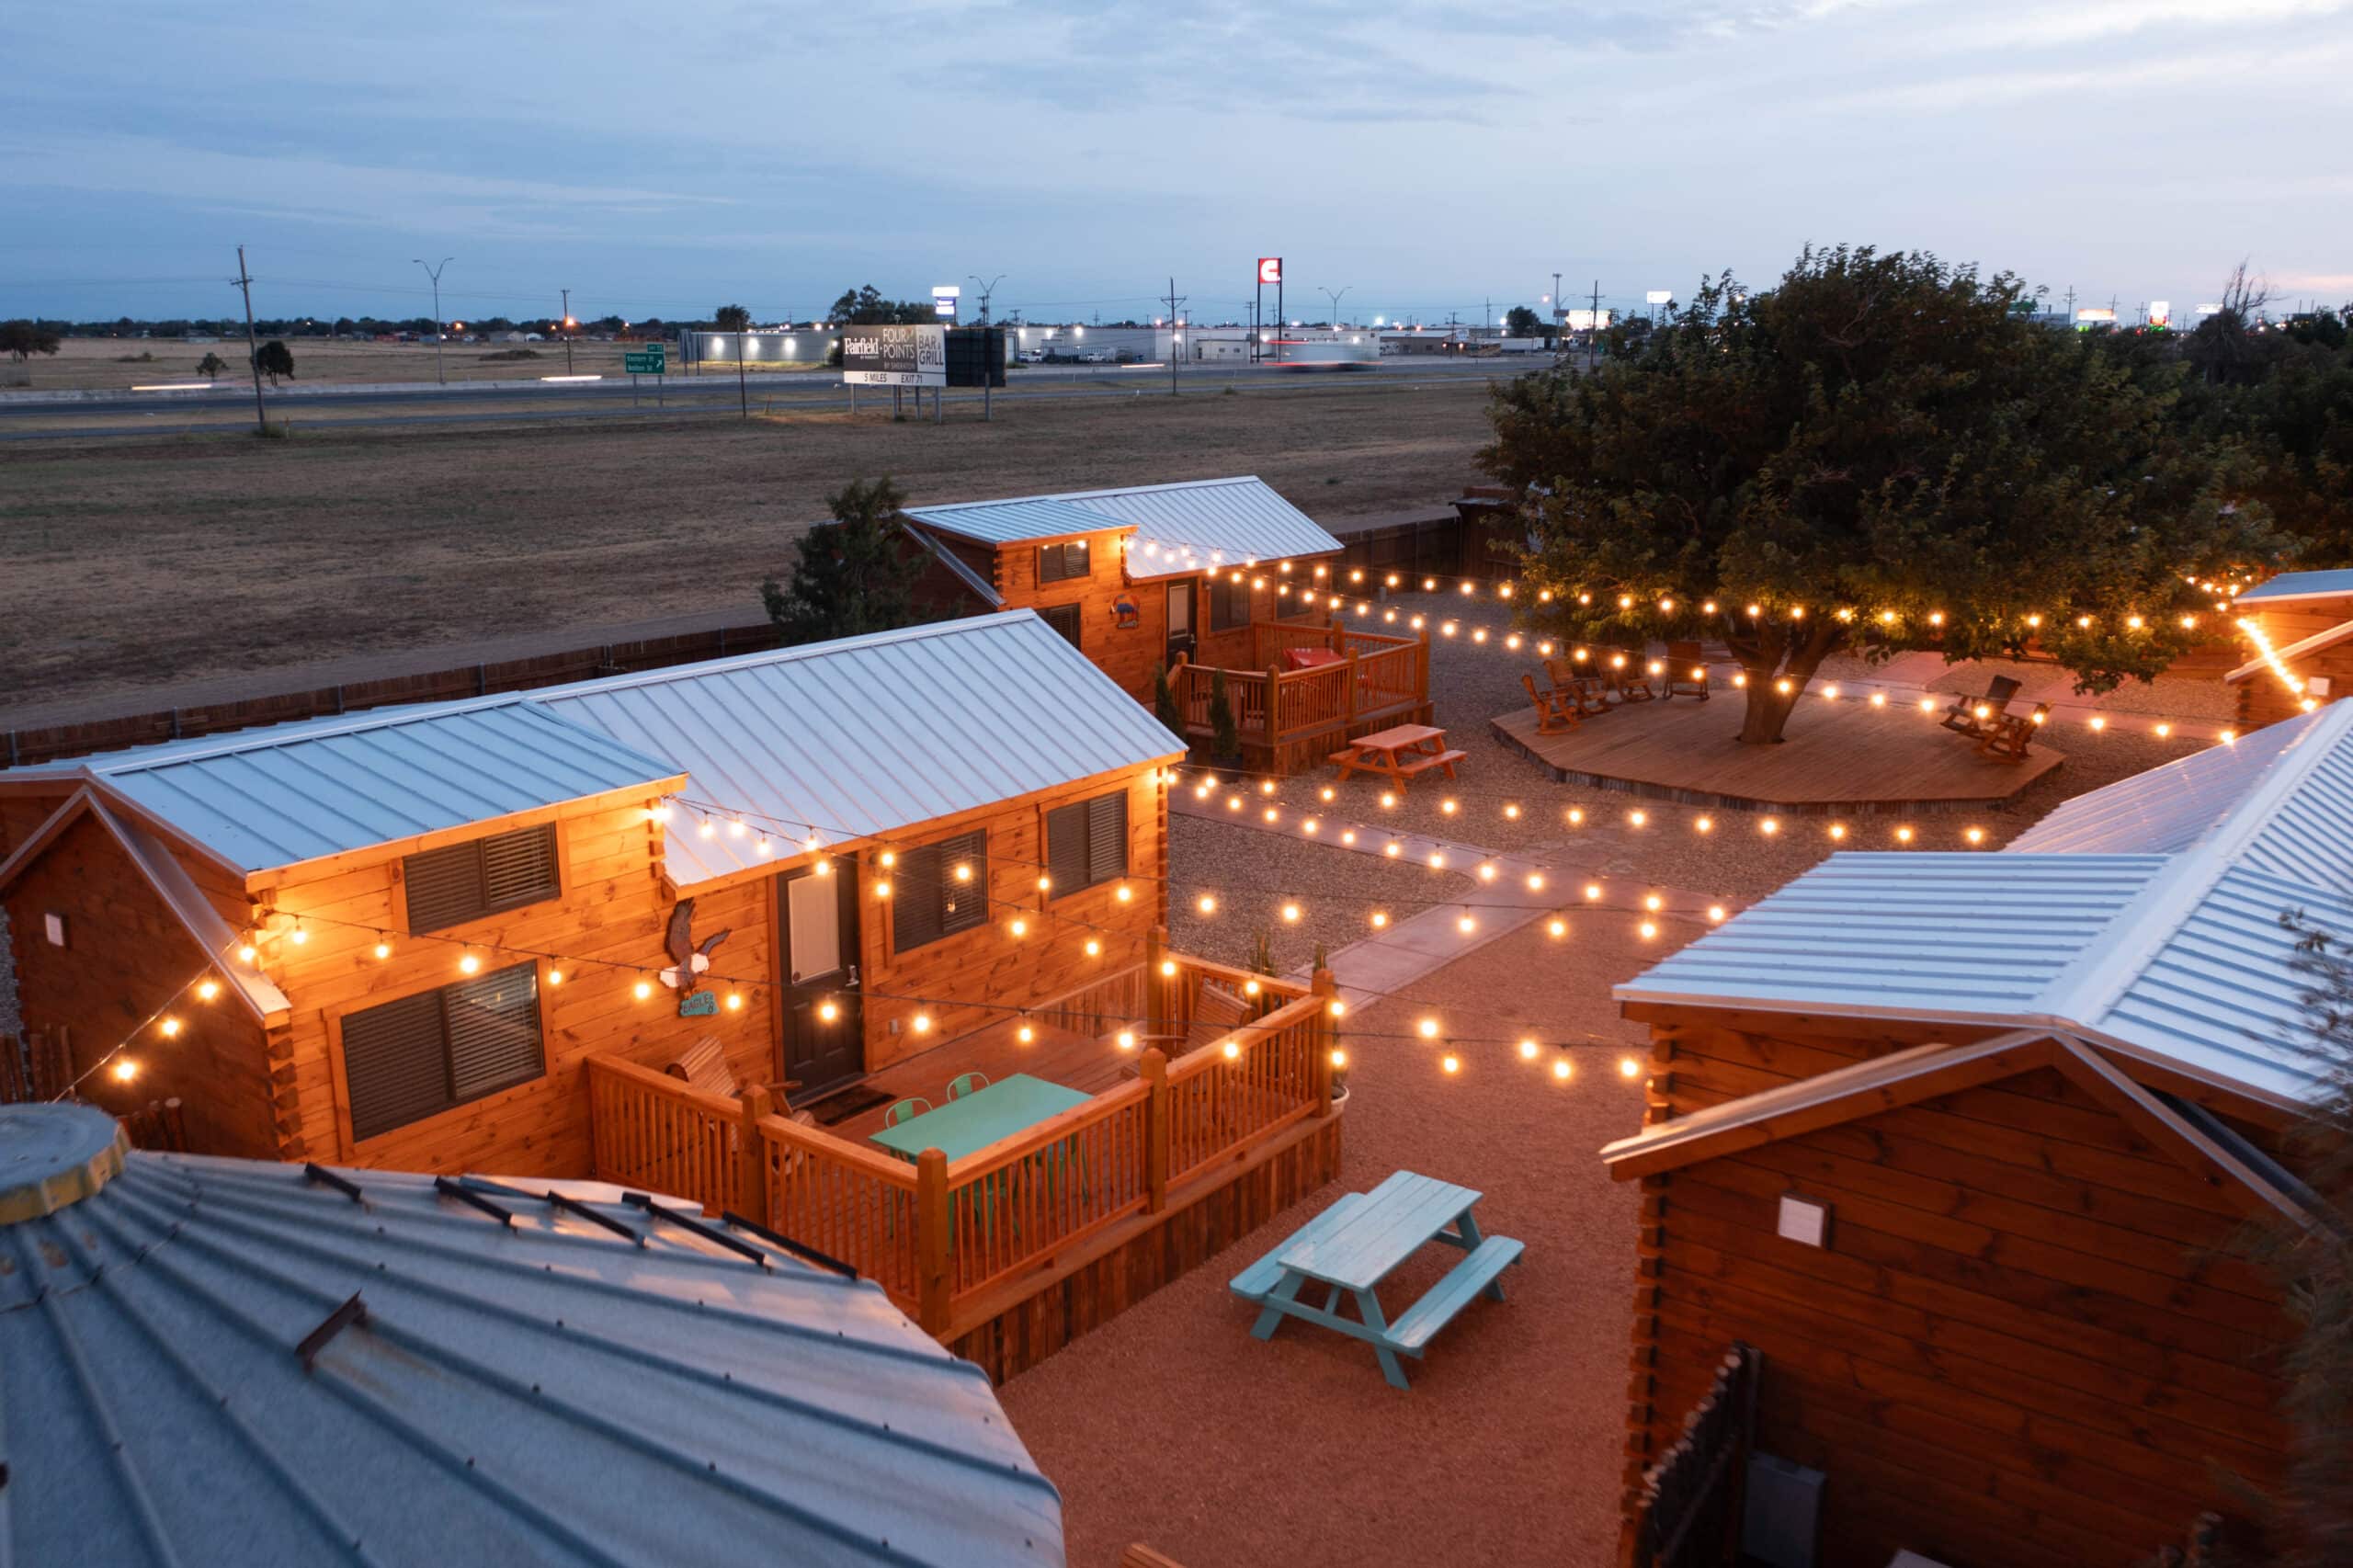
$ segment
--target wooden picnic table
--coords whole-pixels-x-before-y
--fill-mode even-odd
[[[1339,767],[1343,781],[1361,770],[1386,778],[1402,790],[1415,776],[1433,768],[1442,768],[1449,779],[1455,778],[1454,764],[1467,756],[1466,751],[1446,748],[1446,730],[1424,724],[1402,724],[1351,740],[1343,749],[1330,754],[1327,760]]]
[[[1401,1390],[1409,1387],[1398,1357],[1422,1357],[1430,1339],[1476,1296],[1504,1300],[1499,1276],[1525,1251],[1522,1242],[1506,1237],[1483,1237],[1472,1212],[1481,1192],[1401,1169],[1368,1194],[1347,1194],[1230,1282],[1233,1292],[1262,1307],[1252,1333],[1268,1340],[1286,1315],[1312,1322],[1372,1345],[1388,1382]],[[1431,1241],[1455,1247],[1466,1256],[1392,1324],[1386,1318],[1376,1292],[1381,1282]],[[1311,1284],[1324,1287],[1321,1307],[1298,1299]],[[1358,1314],[1351,1320],[1338,1311],[1344,1296],[1354,1300]]]

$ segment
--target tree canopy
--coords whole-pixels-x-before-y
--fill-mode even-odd
[[[717,330],[723,332],[741,332],[748,330],[751,324],[751,313],[747,307],[738,304],[722,304],[714,310],[714,324]]]
[[[876,287],[870,284],[847,290],[833,303],[827,317],[833,323],[861,325],[886,324],[916,324],[932,322],[938,319],[929,301],[893,301],[885,298]]]
[[[1506,329],[1508,335],[1517,337],[1542,336],[1545,329],[1542,320],[1534,310],[1524,305],[1514,305],[1506,314]]]
[[[815,642],[900,628],[931,617],[914,597],[926,565],[920,554],[908,549],[898,517],[904,497],[888,476],[873,481],[855,481],[826,498],[833,523],[811,528],[796,540],[798,557],[788,584],[768,580],[760,588],[767,614],[790,643]]]
[[[19,363],[25,362],[33,354],[54,356],[61,350],[61,337],[59,333],[31,320],[20,319],[0,323],[0,349]]]
[[[273,339],[260,345],[255,351],[254,363],[258,369],[274,382],[281,377],[290,379],[296,374],[293,357],[283,341]]]
[[[2187,439],[2174,415],[2178,376],[2138,371],[2072,334],[2052,332],[2013,313],[2022,286],[1919,254],[1843,246],[1805,251],[1772,290],[1748,292],[1728,273],[1707,281],[1641,341],[1587,375],[1540,370],[1497,391],[1483,466],[1530,494],[1522,619],[1568,638],[1637,643],[1653,637],[1722,637],[1745,670],[1745,742],[1772,742],[1823,660],[1843,650],[1879,659],[1910,649],[1936,649],[1949,661],[2020,653],[2030,641],[2096,691],[2154,675],[2201,636],[2217,599],[2197,585],[2212,574],[2276,562],[2281,545],[2243,488],[2253,470],[2234,442]]]

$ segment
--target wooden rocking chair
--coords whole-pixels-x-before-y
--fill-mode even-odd
[[[1603,677],[1609,688],[1617,693],[1621,703],[1654,700],[1660,695],[1653,684],[1654,676],[1647,665],[1644,652],[1640,649],[1609,649],[1603,664]]]
[[[1543,660],[1543,666],[1553,691],[1574,702],[1581,713],[1587,717],[1608,711],[1606,683],[1592,672],[1590,665],[1556,658]]]
[[[2020,680],[2006,676],[1991,677],[1987,691],[1983,698],[1958,697],[1939,720],[1942,727],[1976,738],[1984,737],[2005,715],[2008,703],[2023,688]]]
[[[1665,684],[1665,696],[1668,700],[1677,696],[1692,696],[1704,702],[1711,697],[1711,684],[1701,644],[1696,641],[1668,642],[1666,648]]]
[[[1999,711],[1985,722],[1975,749],[1981,754],[2014,763],[2024,760],[2039,728],[2046,722],[2051,707],[2048,703],[2038,703],[2030,715],[2024,716]]]
[[[1572,693],[1556,688],[1540,688],[1529,675],[1522,674],[1521,680],[1538,713],[1537,733],[1552,734],[1581,727],[1584,716],[1581,701]]]

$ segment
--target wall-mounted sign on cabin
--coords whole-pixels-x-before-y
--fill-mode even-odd
[[[672,910],[665,943],[673,961],[657,976],[663,984],[679,992],[679,1017],[707,1016],[715,1012],[716,999],[711,993],[698,991],[698,979],[710,968],[710,954],[731,933],[725,929],[709,937],[698,947],[693,942],[691,930],[694,899],[680,900]]]
[[[1138,629],[1141,623],[1140,609],[1134,598],[1126,595],[1120,595],[1114,602],[1115,629],[1123,631]]]

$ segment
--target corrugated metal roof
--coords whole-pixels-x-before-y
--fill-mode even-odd
[[[907,516],[943,530],[986,543],[1000,544],[1121,529],[1131,526],[1119,518],[1047,496],[989,502],[963,503],[905,508]]]
[[[2291,909],[2338,933],[2353,933],[2353,704],[2335,704],[2208,753],[2079,797],[2000,853],[1989,856],[1838,855],[1615,992],[1620,999],[1891,1017],[1951,1018],[2065,1028],[2285,1104],[2307,1095],[2315,1080],[2297,1046],[2307,1027],[2291,936],[2279,922]],[[2154,853],[2112,853],[2136,844]]]
[[[2234,604],[2242,606],[2321,598],[2353,597],[2353,568],[2283,573],[2255,587],[2236,596]]]
[[[1001,609],[1005,601],[1002,594],[940,539],[927,530],[916,528],[905,530],[984,604]]]
[[[86,777],[245,871],[278,868],[670,778],[677,769],[555,716],[533,701],[514,698],[483,702],[394,708],[137,748],[28,772]]]
[[[1338,552],[1343,544],[1255,475],[1225,479],[1068,494],[1053,497],[1135,524],[1137,531],[1129,542],[1128,569],[1137,578],[1181,574],[1212,564],[1317,556]]]
[[[1185,744],[1032,612],[1023,609],[535,692],[551,710],[688,771],[686,801],[744,814],[747,832],[702,837],[690,821],[675,822],[665,837],[667,869],[682,887],[766,862],[756,850],[760,831],[787,835],[781,858],[813,826],[828,844],[884,835],[981,806],[1182,754]]]
[[[765,1268],[609,1199],[594,1207],[645,1239],[642,1246],[529,1196],[489,1195],[515,1215],[512,1229],[411,1175],[353,1171],[361,1203],[288,1165],[133,1153],[82,1159],[105,1184],[54,1212],[1,1226],[0,1404],[8,1469],[0,1558],[20,1563],[418,1564],[666,1564],[755,1559],[803,1563],[1062,1564],[1060,1500],[1012,1429],[981,1369],[947,1355],[876,1288],[797,1265],[779,1252]],[[12,1147],[42,1140],[34,1117],[110,1140],[112,1121],[85,1107],[0,1108]],[[366,1316],[317,1341],[308,1366],[299,1349],[356,1292]]]

